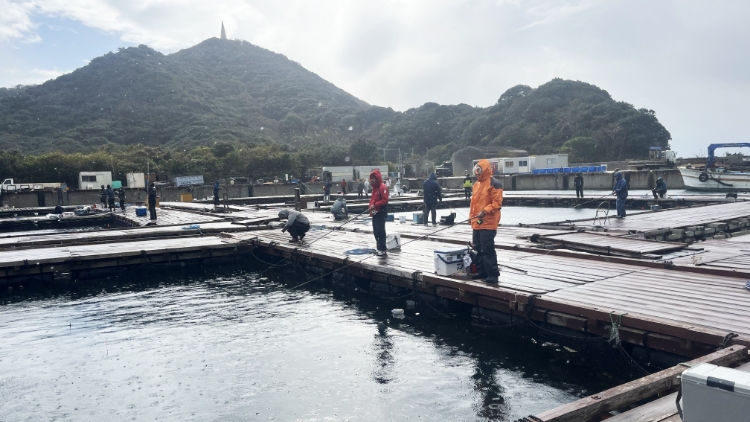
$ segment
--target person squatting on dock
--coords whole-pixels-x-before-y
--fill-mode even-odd
[[[108,207],[110,212],[113,212],[115,208],[115,195],[114,191],[109,184],[107,186],[106,190],[107,194],[107,199]]]
[[[583,190],[584,184],[584,180],[581,174],[579,172],[574,179],[574,186],[576,190],[576,197],[579,198],[584,198]]]
[[[323,201],[326,202],[330,201],[330,197],[331,183],[330,179],[325,180],[324,189]]]
[[[472,182],[470,177],[468,173],[467,173],[465,178],[463,182],[463,186],[465,195],[465,199],[468,200],[471,198],[472,192]]]
[[[617,218],[626,218],[625,204],[627,200],[628,196],[628,187],[627,182],[623,176],[622,172],[616,172],[615,175],[616,182],[612,194],[616,194],[617,197],[616,202]]]
[[[148,193],[148,198],[147,202],[150,218],[150,220],[157,220],[156,211],[156,203],[157,193],[155,183],[151,182],[149,186]]]
[[[348,209],[346,205],[346,202],[343,196],[338,198],[337,198],[331,208],[331,212],[337,221],[346,219],[348,216]]]
[[[500,181],[492,177],[493,171],[488,160],[482,159],[475,166],[473,171],[478,180],[474,183],[470,208],[471,226],[473,230],[472,237],[472,246],[477,253],[475,262],[479,273],[472,278],[476,279],[483,279],[488,283],[497,283],[500,275],[494,241],[500,220],[503,197],[503,186]]]
[[[442,191],[436,177],[435,173],[431,173],[428,178],[423,184],[424,203],[423,218],[423,223],[426,227],[428,223],[428,213],[431,214],[432,225],[436,225],[436,208],[438,201],[442,202]]]
[[[655,199],[662,198],[662,200],[665,196],[667,192],[667,186],[662,177],[660,177],[656,179],[656,180],[654,189],[652,189],[652,193]]]
[[[303,240],[310,227],[309,219],[302,213],[294,210],[283,209],[278,212],[279,218],[288,220],[282,229],[282,233],[288,231],[292,238],[289,243],[301,243]]]
[[[124,188],[121,187],[118,192],[118,199],[122,213],[126,212],[125,211],[125,207],[126,195]]]
[[[372,219],[373,233],[376,240],[377,255],[382,256],[386,255],[386,232],[385,225],[387,213],[387,206],[389,198],[389,193],[387,185],[383,181],[380,171],[376,168],[369,176],[369,180],[372,187],[372,193],[367,212],[371,213]]]

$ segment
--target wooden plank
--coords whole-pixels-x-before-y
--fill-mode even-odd
[[[747,348],[743,346],[733,346],[691,361],[685,366],[679,365],[610,389],[605,391],[536,415],[535,417],[544,422],[585,422],[594,420],[599,415],[645,399],[652,396],[669,390],[677,385],[679,375],[690,367],[702,363],[710,363],[721,366],[725,366],[744,359],[748,357]]]

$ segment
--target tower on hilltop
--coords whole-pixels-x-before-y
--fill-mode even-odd
[[[222,20],[221,31],[221,38],[222,40],[226,40],[227,38],[224,26]]]

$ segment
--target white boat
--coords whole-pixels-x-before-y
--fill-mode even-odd
[[[710,191],[750,191],[750,172],[728,170],[720,167],[704,167],[694,168],[690,166],[678,168],[683,179],[686,189]]]

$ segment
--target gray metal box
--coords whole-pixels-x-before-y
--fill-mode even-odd
[[[705,363],[696,366],[684,372],[681,379],[683,417],[685,422],[730,422],[750,420],[750,373]]]

